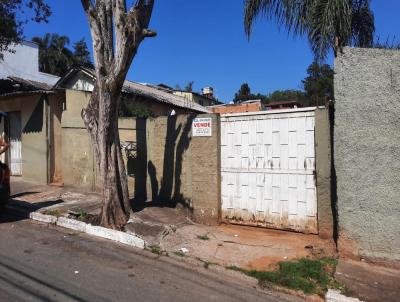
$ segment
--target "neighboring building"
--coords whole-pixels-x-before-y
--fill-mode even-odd
[[[179,89],[175,89],[165,84],[160,84],[156,86],[150,85],[154,88],[159,89],[166,92],[171,93],[175,95],[183,97],[189,101],[194,102],[202,106],[206,107],[215,105],[222,104],[221,102],[215,99],[213,89],[212,87],[206,87],[202,89],[202,93],[200,94],[196,92],[191,91],[187,91]]]
[[[64,92],[51,90],[54,84],[58,81],[59,77],[45,73],[39,72],[39,50],[37,44],[29,42],[23,42],[13,47],[13,52],[3,52],[4,59],[0,61],[0,111],[6,112],[8,116],[0,121],[0,133],[6,137],[10,144],[10,150],[2,156],[2,160],[9,163],[13,175],[22,175],[28,180],[33,180],[45,183],[59,180],[61,169],[55,155],[60,147],[57,140],[61,118],[62,106],[65,99]]]
[[[173,94],[184,97],[185,99],[189,100],[206,107],[208,106],[212,106],[219,103],[219,102],[212,98],[207,97],[203,95],[193,92],[181,91],[175,90],[173,93]]]
[[[10,77],[14,77],[34,82],[46,84],[46,87],[51,87],[59,80],[58,76],[45,73],[39,71],[39,47],[36,43],[25,41],[22,42],[11,47],[12,52],[6,51],[2,53],[4,59],[0,61],[0,79],[6,79]]]
[[[204,107],[195,102],[169,92],[164,89],[154,85],[149,84],[137,83],[129,81],[125,81],[123,88],[123,93],[126,98],[149,109],[154,116],[161,116],[170,114],[173,109],[176,114],[192,112],[202,113],[206,113],[209,111]],[[66,89],[84,92],[90,92],[93,90],[95,77],[94,71],[83,67],[78,67],[70,70],[55,86],[56,89]]]
[[[254,112],[255,112],[264,110],[264,106],[261,100],[248,100],[250,101],[246,101],[236,104],[224,104],[220,105],[210,106],[208,108],[211,112],[223,114],[232,113]]]
[[[283,109],[287,109],[303,107],[298,101],[274,101],[265,105],[265,110]]]

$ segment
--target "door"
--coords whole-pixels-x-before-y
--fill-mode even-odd
[[[223,115],[221,119],[221,136],[222,218],[228,222],[241,224],[293,230],[308,233],[317,233],[317,206],[315,177],[314,110],[305,108],[292,110]]]
[[[10,165],[11,175],[18,176],[22,175],[22,167],[21,136],[22,132],[21,121],[21,116],[20,112],[8,112],[9,126],[9,133],[8,138],[9,136],[10,152]]]

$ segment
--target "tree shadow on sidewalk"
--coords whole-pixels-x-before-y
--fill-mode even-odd
[[[8,204],[0,209],[0,223],[14,222],[22,220],[29,218],[29,214],[43,208],[59,204],[65,202],[61,199],[44,201],[43,202],[31,203],[19,200],[11,199]],[[14,198],[26,195],[31,194],[30,192],[25,192],[17,194],[13,195]]]

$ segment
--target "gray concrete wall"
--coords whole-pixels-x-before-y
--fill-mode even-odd
[[[335,60],[335,126],[334,130],[335,166],[337,178],[337,200],[339,219],[339,248],[342,255],[362,257],[385,261],[400,261],[400,72],[400,51],[394,50],[346,48]]]

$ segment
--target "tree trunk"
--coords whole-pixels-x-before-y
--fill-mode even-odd
[[[141,42],[147,37],[154,37],[156,33],[148,29],[154,3],[154,0],[136,0],[134,5],[127,11],[126,0],[80,0],[89,22],[93,44],[96,78],[94,88],[88,106],[82,110],[82,117],[91,139],[101,178],[103,203],[99,219],[100,225],[115,229],[122,229],[130,215],[131,210],[128,191],[126,171],[121,149],[118,128],[118,107],[119,99],[125,78],[134,57]]]
[[[102,186],[102,194],[103,202],[101,211],[99,217],[99,222],[102,226],[115,229],[121,229],[129,218],[131,210],[128,191],[126,171],[121,148],[120,143],[118,127],[118,109],[119,93],[102,90],[96,86],[88,106],[82,112],[82,116],[94,147],[95,155],[99,170]]]

